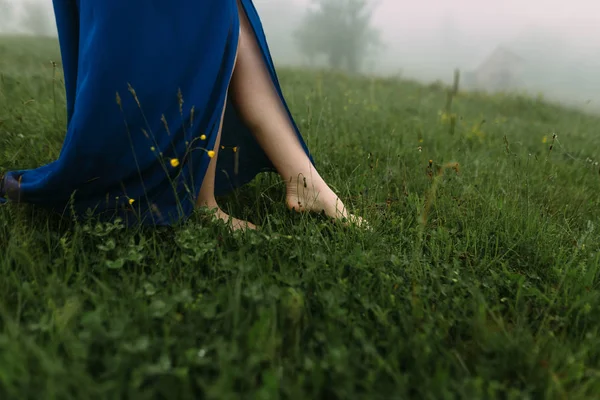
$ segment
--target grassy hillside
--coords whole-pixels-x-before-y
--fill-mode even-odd
[[[266,175],[222,201],[225,208],[262,226],[262,232],[228,234],[224,226],[202,224],[196,215],[182,228],[128,231],[119,224],[73,223],[28,206],[0,206],[0,399],[49,398],[193,398],[230,399],[241,393],[250,399],[315,398],[521,399],[526,398],[573,399],[594,398],[600,391],[600,166],[600,119],[527,98],[460,93],[453,103],[456,125],[451,130],[452,116],[444,113],[445,93],[441,87],[389,80],[355,79],[323,72],[281,70],[280,77],[291,108],[323,174],[353,210],[369,219],[374,232],[343,228],[316,217],[291,215],[283,205],[283,187]],[[13,38],[0,39],[0,171],[34,167],[57,158],[65,131],[64,99],[58,49],[53,41]]]

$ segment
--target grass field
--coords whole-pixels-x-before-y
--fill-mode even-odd
[[[593,399],[600,395],[600,119],[524,97],[460,93],[451,104],[457,123],[445,110],[446,88],[392,80],[347,77],[333,73],[281,70],[280,76],[289,104],[323,174],[353,210],[369,219],[373,232],[340,227],[317,217],[291,214],[284,206],[284,189],[274,177],[264,176],[222,201],[223,208],[263,226],[262,232],[229,234],[225,226],[201,224],[197,215],[180,228],[128,230],[119,225],[63,220],[43,210],[14,205],[0,206],[0,399],[176,398],[331,399]],[[58,158],[65,130],[65,104],[58,45],[50,39],[0,38],[0,171],[37,166]]]

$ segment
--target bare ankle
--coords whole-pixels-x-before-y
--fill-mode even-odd
[[[219,207],[217,203],[215,198],[211,198],[205,199],[199,197],[196,203],[196,206],[201,208],[204,207],[210,209],[208,210],[218,209]]]

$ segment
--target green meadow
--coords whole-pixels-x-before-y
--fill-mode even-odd
[[[543,98],[512,94],[457,93],[448,101],[449,88],[389,78],[351,77],[335,72],[281,69],[280,78],[286,98],[321,172],[353,212],[368,218],[372,231],[335,224],[319,216],[294,214],[284,206],[284,186],[276,176],[264,175],[220,201],[226,211],[262,226],[260,232],[230,232],[224,224],[206,223],[200,212],[181,226],[156,229],[126,229],[119,221],[104,225],[91,220],[74,221],[28,205],[0,205],[0,399],[409,399],[593,399],[600,394],[600,117],[546,103]],[[0,171],[37,167],[59,157],[66,121],[64,88],[58,44],[53,39],[0,38]]]

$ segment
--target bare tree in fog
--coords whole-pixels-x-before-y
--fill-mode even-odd
[[[320,55],[326,55],[330,67],[337,69],[345,69],[349,72],[354,73],[360,72],[363,62],[370,52],[382,44],[379,31],[372,26],[372,17],[374,9],[380,3],[372,0],[312,0],[312,5],[306,13],[300,27],[295,33],[295,37],[301,52],[312,62]]]

